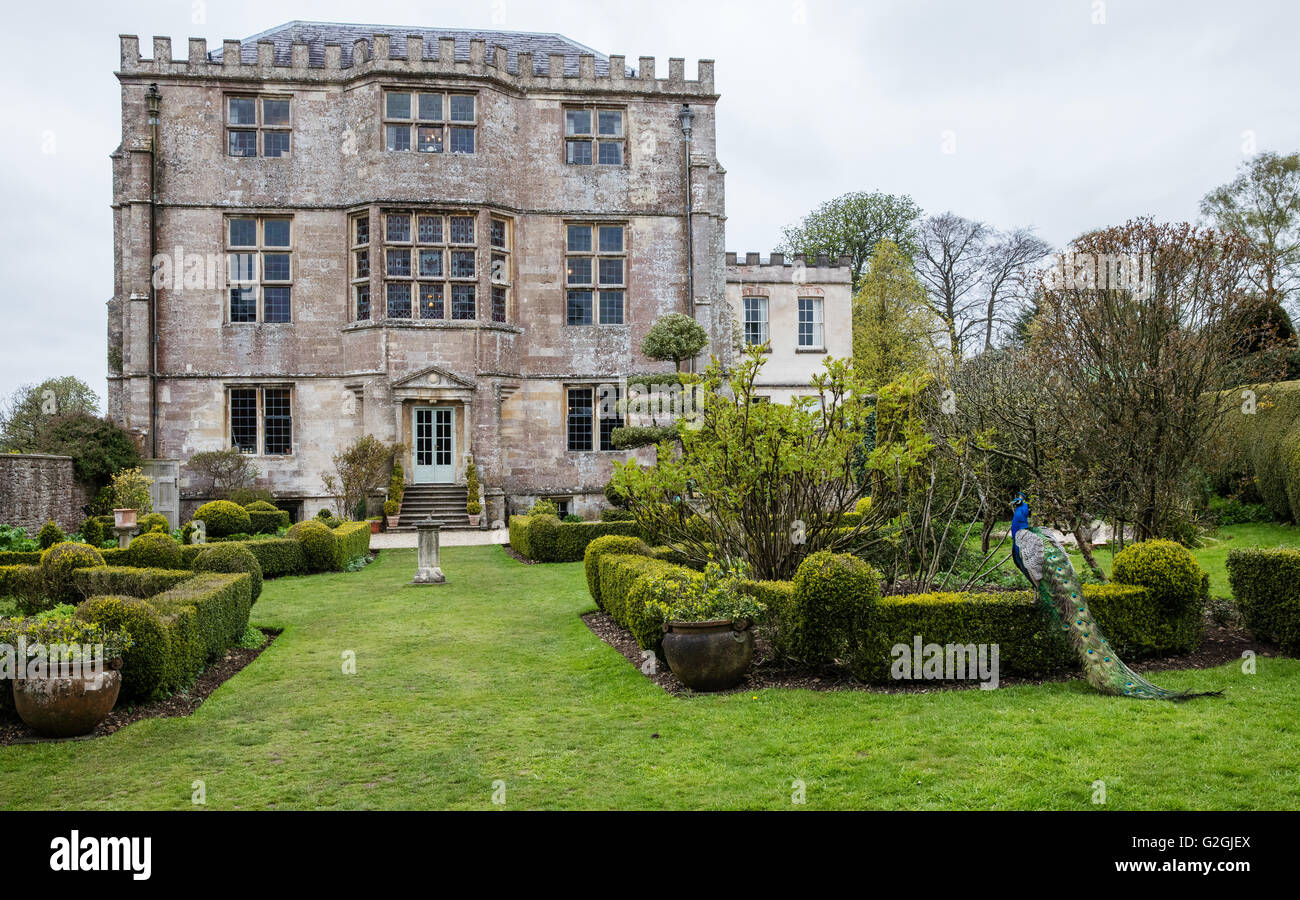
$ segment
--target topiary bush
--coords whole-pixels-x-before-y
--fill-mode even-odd
[[[241,571],[250,575],[251,603],[255,603],[263,589],[263,572],[260,564],[250,549],[245,545],[237,543],[223,543],[205,546],[195,557],[192,566],[195,572],[236,573]]]
[[[1127,659],[1191,652],[1200,645],[1204,624],[1204,611],[1208,601],[1208,574],[1202,570],[1189,550],[1176,542],[1165,540],[1150,540],[1131,545],[1116,555],[1112,569],[1113,588],[1124,585],[1140,586],[1145,590],[1141,594],[1101,590],[1092,597],[1092,609],[1099,625],[1117,651]]]
[[[38,547],[43,550],[66,540],[66,535],[58,525],[52,521],[49,521],[39,530],[37,538]]]
[[[25,616],[33,615],[52,605],[46,601],[46,592],[39,565],[23,564],[0,564],[0,597],[10,597],[14,599],[19,614]],[[6,692],[6,687],[0,683],[0,696]]]
[[[250,532],[251,521],[247,510],[235,503],[223,499],[203,504],[195,513],[192,519],[205,522],[207,537],[223,537],[234,534]]]
[[[101,567],[106,566],[104,558],[98,550],[85,544],[67,542],[53,545],[42,553],[40,564],[41,574],[49,607],[61,603],[77,603],[82,599],[73,580],[73,572],[78,568]]]
[[[267,501],[259,499],[243,505],[248,512],[257,511],[279,512],[280,510],[274,504]]]
[[[1300,656],[1300,550],[1285,548],[1251,548],[1231,551],[1226,562],[1234,600],[1241,613],[1242,623],[1262,640],[1280,642],[1284,652],[1292,656]]]
[[[153,531],[134,538],[127,549],[127,564],[134,567],[147,568],[177,569],[182,566],[181,545],[168,534]]]
[[[94,547],[99,548],[105,540],[102,526],[97,517],[91,516],[84,520],[78,528],[84,542]]]
[[[549,515],[558,518],[558,508],[555,502],[546,498],[539,498],[533,504],[528,513],[529,516]]]
[[[584,556],[584,569],[590,594],[600,609],[604,609],[600,592],[599,567],[600,558],[606,554],[627,554],[645,556],[651,556],[651,551],[648,545],[638,537],[615,535],[605,535],[595,539],[587,545]]]
[[[141,535],[152,533],[160,529],[166,533],[170,533],[170,525],[166,517],[159,513],[151,513],[139,518],[137,524],[137,533]]]
[[[820,551],[809,556],[800,564],[794,579],[795,606],[793,643],[797,657],[810,665],[825,665],[841,659],[851,662],[860,653],[862,640],[881,597],[879,573],[869,564],[850,555]]]
[[[160,613],[144,599],[129,596],[108,595],[89,598],[78,607],[76,615],[80,619],[127,632],[132,640],[132,645],[123,655],[121,696],[126,699],[146,699],[159,693],[168,679],[172,648],[170,629]]]
[[[318,521],[299,522],[290,528],[287,537],[302,544],[306,569],[310,572],[339,571],[344,563],[339,542],[332,530],[322,522]]]

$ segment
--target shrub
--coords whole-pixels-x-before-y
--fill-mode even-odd
[[[605,484],[604,493],[607,501],[615,508],[621,510],[626,510],[628,500],[627,495],[618,488],[613,479],[612,479]]]
[[[467,492],[467,515],[479,515],[482,508],[480,498],[480,486],[477,465],[472,460],[466,466]]]
[[[150,533],[160,529],[164,532],[170,533],[170,525],[166,517],[159,513],[150,513],[138,519],[137,526],[137,533],[142,535]]]
[[[255,557],[261,567],[263,578],[274,578],[290,575],[304,574],[307,570],[307,564],[303,543],[297,539],[283,538],[252,541],[243,544]]]
[[[1233,596],[1240,611],[1243,624],[1262,640],[1279,642],[1287,655],[1300,656],[1300,550],[1284,548],[1250,548],[1231,551],[1226,562]]]
[[[400,461],[395,458],[392,468],[388,488],[388,498],[400,504],[403,496],[405,487],[403,466]]]
[[[92,516],[85,519],[78,528],[84,542],[96,548],[100,547],[105,539],[102,525],[97,517]]]
[[[180,544],[168,534],[155,532],[144,534],[132,540],[127,550],[127,561],[130,566],[142,568],[155,568],[174,569],[180,567],[182,558]]]
[[[340,557],[344,566],[369,554],[370,530],[368,522],[347,522],[340,525],[333,530],[338,541]]]
[[[579,523],[585,521],[582,515],[574,513],[568,513],[562,519],[562,523]]]
[[[558,508],[555,502],[547,498],[537,498],[528,512],[528,516],[533,516],[548,515],[558,518]]]
[[[79,593],[84,597],[100,595],[124,595],[145,598],[170,589],[195,576],[192,570],[176,566],[168,569],[160,568],[143,568],[110,565],[105,567],[84,568],[75,571],[73,579]]]
[[[139,467],[123,468],[112,476],[111,487],[113,501],[116,508],[131,508],[147,514],[152,511],[152,503],[149,489],[154,480],[144,475]]]
[[[272,503],[261,499],[242,504],[246,510],[250,512],[255,511],[279,512],[280,510]]]
[[[1146,589],[1145,595],[1110,604],[1094,602],[1094,612],[1100,626],[1120,654],[1135,658],[1172,652],[1190,652],[1199,647],[1203,630],[1204,609],[1208,602],[1208,576],[1199,566],[1189,550],[1173,541],[1153,540],[1131,545],[1116,555],[1112,569],[1113,581],[1118,584],[1138,585]]]
[[[0,566],[17,565],[39,565],[42,551],[36,550],[30,551],[0,551]]]
[[[342,569],[343,561],[339,542],[333,531],[322,522],[318,521],[299,522],[290,528],[287,537],[302,544],[306,570],[310,572],[336,571]]]
[[[77,603],[82,597],[74,584],[73,573],[78,568],[101,567],[106,564],[103,555],[96,549],[84,544],[65,542],[54,546],[42,552],[40,565],[46,596],[51,603]]]
[[[121,695],[123,699],[147,699],[164,690],[164,685],[176,679],[172,671],[172,630],[159,612],[145,600],[137,597],[108,595],[93,597],[82,603],[77,610],[77,618],[113,629],[125,631],[131,637],[132,645],[123,655]]]
[[[1233,402],[1227,409],[1227,418],[1219,448],[1219,459],[1212,473],[1216,488],[1225,493],[1232,490],[1243,480],[1248,482],[1277,519],[1300,522],[1300,381],[1290,381],[1269,385],[1258,385],[1251,388],[1257,394],[1257,405],[1252,414],[1243,414],[1240,395],[1244,387],[1231,390]]]
[[[648,572],[638,577],[633,584],[622,606],[624,624],[643,650],[658,650],[662,644],[664,624],[674,601],[685,595],[697,593],[702,576],[688,569],[671,566],[667,570]]]
[[[195,572],[237,573],[242,572],[250,575],[250,605],[256,602],[262,592],[263,582],[263,572],[259,562],[247,545],[239,543],[222,543],[206,546],[194,557],[193,566]]]
[[[574,521],[562,522],[553,515],[541,514],[526,516],[512,516],[510,522],[510,545],[514,550],[527,558],[541,562],[570,562],[582,560],[588,545],[599,536],[612,535],[643,537],[640,527],[633,521],[598,522]]]
[[[49,521],[38,531],[37,541],[39,548],[43,550],[47,549],[55,544],[60,543],[66,540],[66,535],[55,522]]]
[[[598,565],[600,580],[600,594],[605,610],[615,621],[631,630],[631,622],[636,621],[640,630],[645,634],[644,614],[639,610],[634,611],[629,607],[632,591],[638,579],[646,575],[666,577],[674,573],[689,572],[681,567],[648,557],[606,553],[599,556]],[[644,593],[638,597],[644,599]]]
[[[590,594],[600,609],[604,609],[600,592],[599,567],[600,558],[605,554],[650,556],[651,550],[639,537],[612,535],[606,535],[594,539],[587,546],[584,553],[584,569]]]
[[[758,631],[767,641],[774,655],[780,658],[794,658],[796,654],[795,599],[794,584],[790,581],[767,581],[741,580],[737,589],[747,593],[764,605],[765,611],[759,622]]]
[[[15,600],[19,614],[32,615],[52,605],[46,602],[44,583],[39,565],[18,565],[0,564],[0,597],[11,597]],[[4,686],[0,684],[0,695],[5,692]]]
[[[383,505],[383,511],[385,516],[392,517],[398,515],[400,507],[399,501],[390,498],[386,500]]]
[[[862,639],[870,626],[871,617],[880,600],[880,574],[868,564],[850,555],[820,551],[807,557],[800,565],[794,578],[795,608],[794,618],[796,656],[811,665],[824,665],[839,659],[852,660],[859,653]]]
[[[210,537],[222,537],[233,534],[248,532],[251,526],[249,515],[245,509],[232,501],[218,500],[203,504],[194,514],[194,520],[205,522],[206,534]]]
[[[253,487],[245,487],[231,490],[222,497],[243,506],[256,502],[263,502],[274,505],[274,495],[269,489]]]
[[[629,510],[618,508],[605,508],[600,511],[600,520],[607,522],[620,522],[635,521],[635,515]]]

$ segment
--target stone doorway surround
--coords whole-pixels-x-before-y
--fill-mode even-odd
[[[392,383],[396,433],[406,449],[403,455],[403,467],[409,484],[414,470],[414,432],[413,411],[416,406],[452,406],[455,447],[453,484],[463,484],[465,480],[465,464],[474,452],[472,440],[474,404],[476,384],[441,367],[430,365]]]

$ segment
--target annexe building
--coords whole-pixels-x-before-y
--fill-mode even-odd
[[[183,513],[202,500],[182,465],[194,452],[235,447],[250,455],[282,505],[308,515],[329,504],[320,479],[335,453],[365,433],[406,444],[405,477],[415,485],[464,486],[466,462],[475,460],[485,488],[484,523],[502,519],[539,496],[559,497],[575,511],[596,507],[616,458],[594,391],[619,376],[665,371],[638,351],[648,327],[670,311],[692,314],[712,336],[708,353],[725,354],[730,343],[724,269],[724,171],[716,159],[714,66],[706,59],[688,81],[683,60],[671,58],[665,78],[647,56],[634,67],[558,35],[292,22],[215,50],[192,38],[184,58],[174,59],[170,38],[153,38],[152,57],[142,58],[137,37],[121,37],[122,143],[112,157],[116,283],[108,311],[109,415],[139,436],[147,457],[181,459]]]

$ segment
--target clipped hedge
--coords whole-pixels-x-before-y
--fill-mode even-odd
[[[369,522],[363,521],[356,522],[344,522],[333,530],[339,544],[342,562],[346,564],[369,554],[371,533]]]
[[[267,510],[247,508],[250,523],[249,534],[276,534],[280,528],[290,528],[290,517],[288,511],[278,510]]]
[[[635,605],[644,595],[636,590],[637,582],[644,577],[662,579],[693,576],[690,570],[646,556],[607,553],[598,555],[599,588],[605,611],[617,622],[632,631],[642,649],[658,649],[663,634],[654,632],[653,617],[643,607]]]
[[[182,560],[181,545],[168,534],[154,532],[145,534],[133,539],[126,551],[127,561],[132,567],[149,568],[178,568]]]
[[[872,615],[880,599],[880,574],[867,563],[851,555],[820,551],[804,558],[794,577],[793,635],[790,640],[797,658],[812,666],[828,665],[838,659],[850,660],[858,656],[864,636],[874,626]]]
[[[261,594],[263,585],[263,573],[257,559],[244,543],[219,543],[208,545],[201,550],[194,559],[193,568],[195,572],[246,573],[250,578],[251,603],[255,603]]]
[[[250,551],[259,563],[264,578],[274,578],[290,575],[304,574],[307,570],[307,561],[304,545],[299,540],[287,538],[242,542],[237,543]]]
[[[600,609],[605,609],[601,599],[600,587],[599,564],[601,557],[606,554],[651,556],[651,549],[638,537],[615,535],[606,535],[594,539],[587,547],[584,553],[584,569],[590,593]]]
[[[588,545],[599,537],[613,535],[643,538],[641,530],[635,522],[620,521],[580,522],[561,522],[558,518],[548,515],[512,516],[509,523],[510,546],[522,556],[540,562],[572,562],[582,560]]]
[[[19,612],[26,614],[37,612],[44,603],[44,584],[39,565],[0,565],[0,597],[13,597],[17,602]],[[4,688],[0,685],[0,694]]]
[[[1136,585],[1144,589],[1142,594],[1102,591],[1094,592],[1093,611],[1099,625],[1120,656],[1134,659],[1195,651],[1199,646],[1203,635],[1205,606],[1208,602],[1208,573],[1204,572],[1188,549],[1173,541],[1151,540],[1131,545],[1116,555],[1112,567],[1113,586]]]
[[[117,566],[107,566],[77,569],[72,578],[81,597],[101,595],[123,595],[144,598],[166,591],[196,576],[193,570],[174,568],[148,568]]]
[[[233,534],[249,534],[251,523],[249,513],[242,507],[232,501],[216,500],[204,504],[193,514],[193,520],[204,521],[207,537],[222,537]]]
[[[1245,480],[1251,481],[1260,498],[1279,520],[1300,522],[1300,381],[1289,381],[1270,385],[1242,386],[1231,391],[1219,447],[1218,462],[1211,472],[1216,488],[1222,493],[1231,493]],[[1254,412],[1241,395],[1247,389],[1255,392]]]
[[[248,574],[197,574],[171,589],[146,599],[122,595],[91,596],[78,607],[76,617],[104,626],[123,629],[131,635],[134,645],[123,654],[122,697],[129,699],[148,699],[187,687],[197,678],[206,662],[224,652],[238,640],[247,626],[251,597]]]
[[[297,523],[289,531],[286,537],[301,544],[306,570],[310,572],[336,571],[341,569],[343,564],[342,552],[338,538],[333,530],[320,521],[313,520]]]
[[[51,605],[79,602],[82,597],[73,580],[74,572],[79,569],[89,567],[102,567],[106,564],[103,555],[96,549],[84,544],[65,542],[50,547],[41,554],[40,569],[46,597]]]
[[[1251,548],[1231,551],[1226,562],[1233,597],[1241,612],[1243,624],[1261,639],[1280,643],[1284,652],[1292,656],[1300,656],[1300,550],[1284,548]]]
[[[42,551],[0,551],[0,566],[27,565],[39,565]]]

